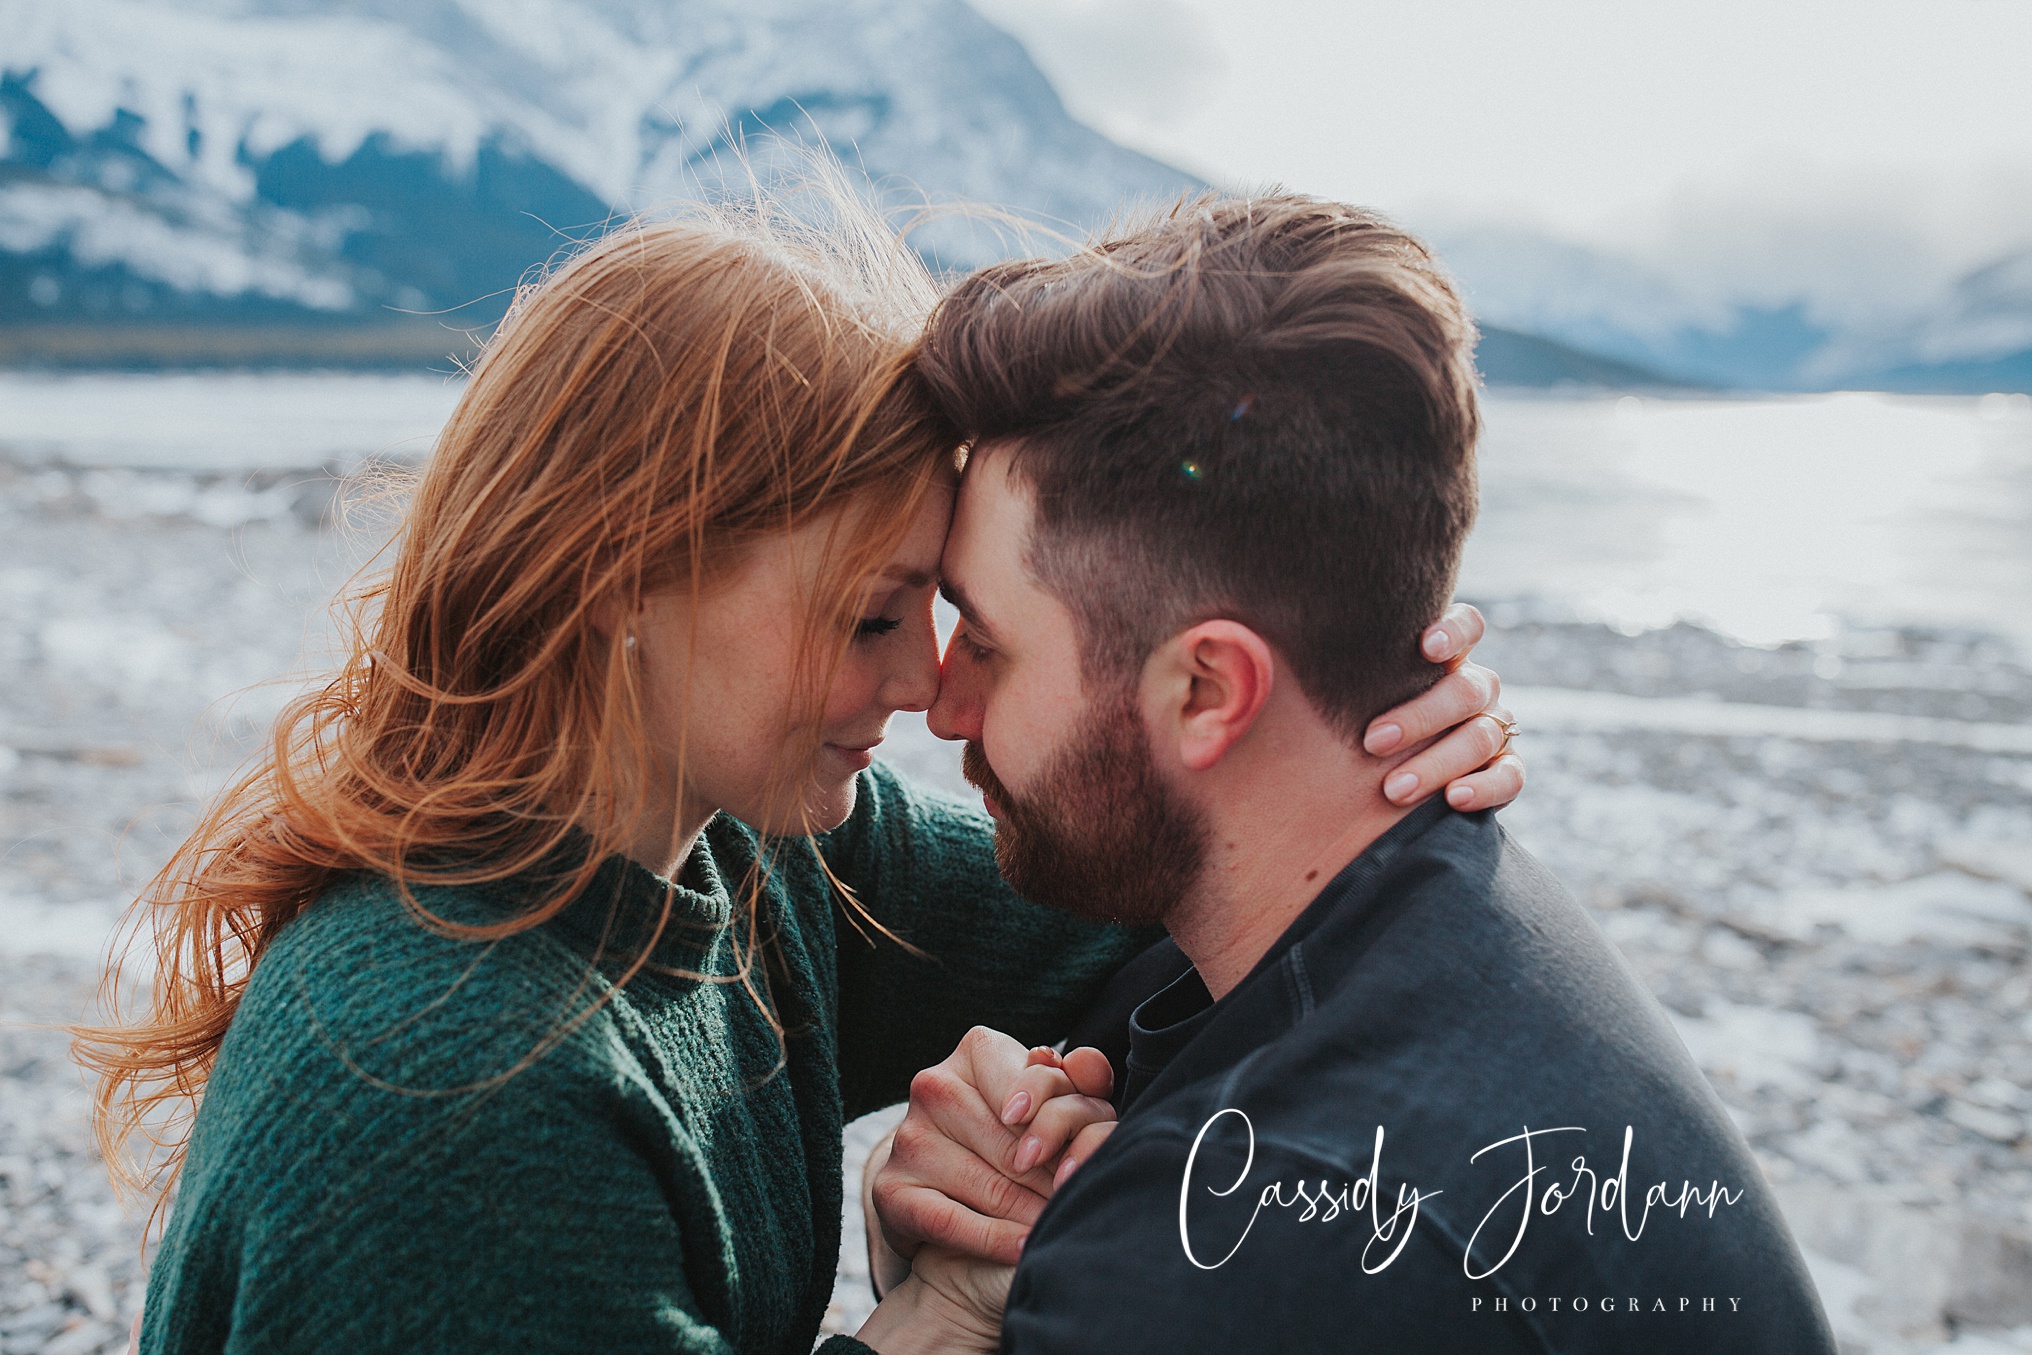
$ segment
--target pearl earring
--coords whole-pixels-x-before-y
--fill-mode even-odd
[[[623,643],[624,651],[632,654],[635,651],[637,644],[636,636],[631,632],[625,635]]]

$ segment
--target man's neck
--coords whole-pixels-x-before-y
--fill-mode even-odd
[[[1270,764],[1241,778],[1233,794],[1223,794],[1209,824],[1211,845],[1207,865],[1195,887],[1166,919],[1167,928],[1217,1000],[1233,990],[1334,877],[1410,811],[1383,798],[1380,784],[1391,768],[1418,750],[1406,750],[1385,764],[1337,744],[1299,759]]]

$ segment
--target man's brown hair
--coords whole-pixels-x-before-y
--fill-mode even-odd
[[[1207,194],[1181,202],[1153,224],[1057,259],[1008,262],[967,277],[936,310],[918,361],[940,404],[979,445],[992,443],[1035,494],[1036,514],[1027,559],[1034,573],[1076,616],[1089,679],[1126,680],[1164,639],[1201,620],[1224,616],[1252,627],[1277,649],[1314,705],[1351,741],[1373,715],[1425,689],[1439,674],[1418,652],[1418,635],[1445,608],[1477,502],[1473,449],[1479,429],[1472,351],[1476,332],[1453,285],[1422,243],[1368,211],[1291,194],[1249,198]]]

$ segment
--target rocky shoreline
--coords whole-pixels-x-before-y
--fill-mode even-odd
[[[1751,649],[1690,625],[1629,636],[1534,603],[1493,603],[1484,657],[1518,687],[1639,697],[1657,714],[1607,731],[1533,725],[1529,700],[1518,698],[1533,783],[1504,822],[1585,901],[1674,1017],[1780,1191],[1850,1352],[2032,1350],[2032,756],[1873,734],[1859,740],[1706,734],[1684,717],[1695,706],[1861,712],[2002,728],[2032,723],[2032,668],[2002,640],[1969,632],[1862,629],[1779,649]],[[264,680],[316,664],[326,601],[360,555],[359,541],[325,525],[332,486],[318,470],[252,479],[0,462],[0,1355],[81,1355],[118,1348],[141,1295],[140,1218],[116,1201],[85,1128],[87,1093],[60,1026],[86,1013],[109,932],[125,900],[171,849],[193,812],[292,688]],[[892,739],[892,757],[921,776],[951,779],[952,751],[906,726]],[[855,1226],[830,1324],[851,1331],[868,1304]],[[880,1126],[863,1122],[849,1147],[850,1176]]]

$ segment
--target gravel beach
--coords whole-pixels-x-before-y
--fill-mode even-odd
[[[1533,781],[1504,822],[1586,902],[1666,1007],[1753,1145],[1811,1259],[1847,1352],[2032,1350],[2032,670],[2011,643],[1975,632],[1851,628],[1812,643],[1753,649],[1689,625],[1632,634],[1572,619],[1547,602],[1486,601],[1495,630],[1480,653],[1516,690]],[[333,484],[320,468],[249,475],[77,468],[21,456],[0,468],[0,1355],[79,1355],[117,1348],[142,1296],[141,1217],[116,1200],[86,1129],[87,1092],[59,1027],[86,1012],[119,911],[292,689],[266,679],[316,666],[329,595],[349,574],[360,543],[327,523]],[[955,758],[918,725],[898,728],[890,755],[920,776],[952,782]],[[854,1218],[830,1325],[851,1331],[870,1305]],[[884,1126],[865,1121],[849,1137],[850,1172]]]

